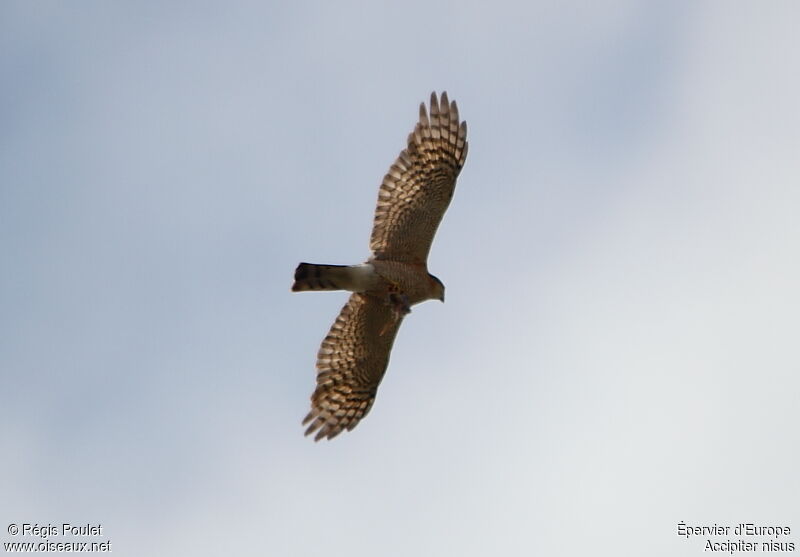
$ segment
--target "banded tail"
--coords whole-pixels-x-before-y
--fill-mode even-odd
[[[376,276],[372,265],[367,264],[361,265],[324,265],[305,263],[299,263],[294,275],[295,281],[292,287],[292,291],[336,290],[363,291],[368,289],[370,282]]]

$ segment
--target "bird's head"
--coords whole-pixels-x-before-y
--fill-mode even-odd
[[[445,286],[438,278],[433,275],[428,274],[431,282],[431,299],[436,299],[444,303],[445,295]]]

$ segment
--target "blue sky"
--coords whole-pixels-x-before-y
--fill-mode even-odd
[[[794,3],[697,2],[500,3],[210,3],[6,2],[0,20],[0,120],[0,373],[6,386],[0,412],[5,457],[0,465],[3,529],[10,523],[99,523],[119,555],[544,555],[696,554],[703,543],[677,537],[675,525],[752,522],[798,527],[798,482],[800,245],[797,149],[800,144],[797,7]],[[418,305],[403,325],[375,407],[355,431],[317,445],[302,435],[318,346],[347,295],[288,292],[297,262],[355,263],[365,259],[377,187],[415,122],[419,102],[446,88],[469,125],[470,154],[431,253],[429,267],[447,286],[447,302]]]

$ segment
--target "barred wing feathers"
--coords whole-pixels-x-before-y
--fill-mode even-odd
[[[392,346],[401,322],[391,307],[378,298],[362,293],[353,293],[342,309],[320,347],[317,359],[317,386],[311,398],[311,410],[302,423],[307,426],[306,435],[316,432],[315,441],[325,438],[331,439],[344,430],[352,430],[369,411],[374,401],[378,387],[387,367]]]
[[[413,132],[409,135],[407,148],[402,151],[384,178],[379,193],[370,245],[374,258],[419,263],[425,263],[436,231],[453,195],[457,177],[465,161],[468,149],[466,122],[460,122],[456,102],[449,102],[445,91],[438,101],[435,92],[431,95],[429,119],[424,103],[420,105],[420,117]]]

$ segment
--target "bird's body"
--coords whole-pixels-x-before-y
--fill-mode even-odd
[[[407,297],[409,307],[430,299],[438,299],[438,284],[429,274],[424,264],[371,259],[361,265],[324,265],[301,263],[296,270],[293,291],[326,290],[345,290],[355,292],[363,292],[376,297],[385,297],[394,292],[400,292]]]
[[[314,439],[333,438],[344,430],[351,430],[369,411],[388,363],[390,353],[399,325],[412,306],[430,299],[444,300],[444,284],[427,271],[427,258],[434,235],[452,197],[456,180],[467,154],[466,124],[459,121],[456,103],[449,103],[444,92],[440,101],[432,93],[429,119],[423,103],[420,108],[420,120],[408,138],[408,144],[387,173],[380,188],[370,245],[372,256],[363,264],[350,266],[301,263],[296,270],[293,291],[318,290],[348,290],[353,292],[322,343],[317,358],[317,386],[312,396],[312,408],[303,423],[309,425],[306,434],[318,431]]]

